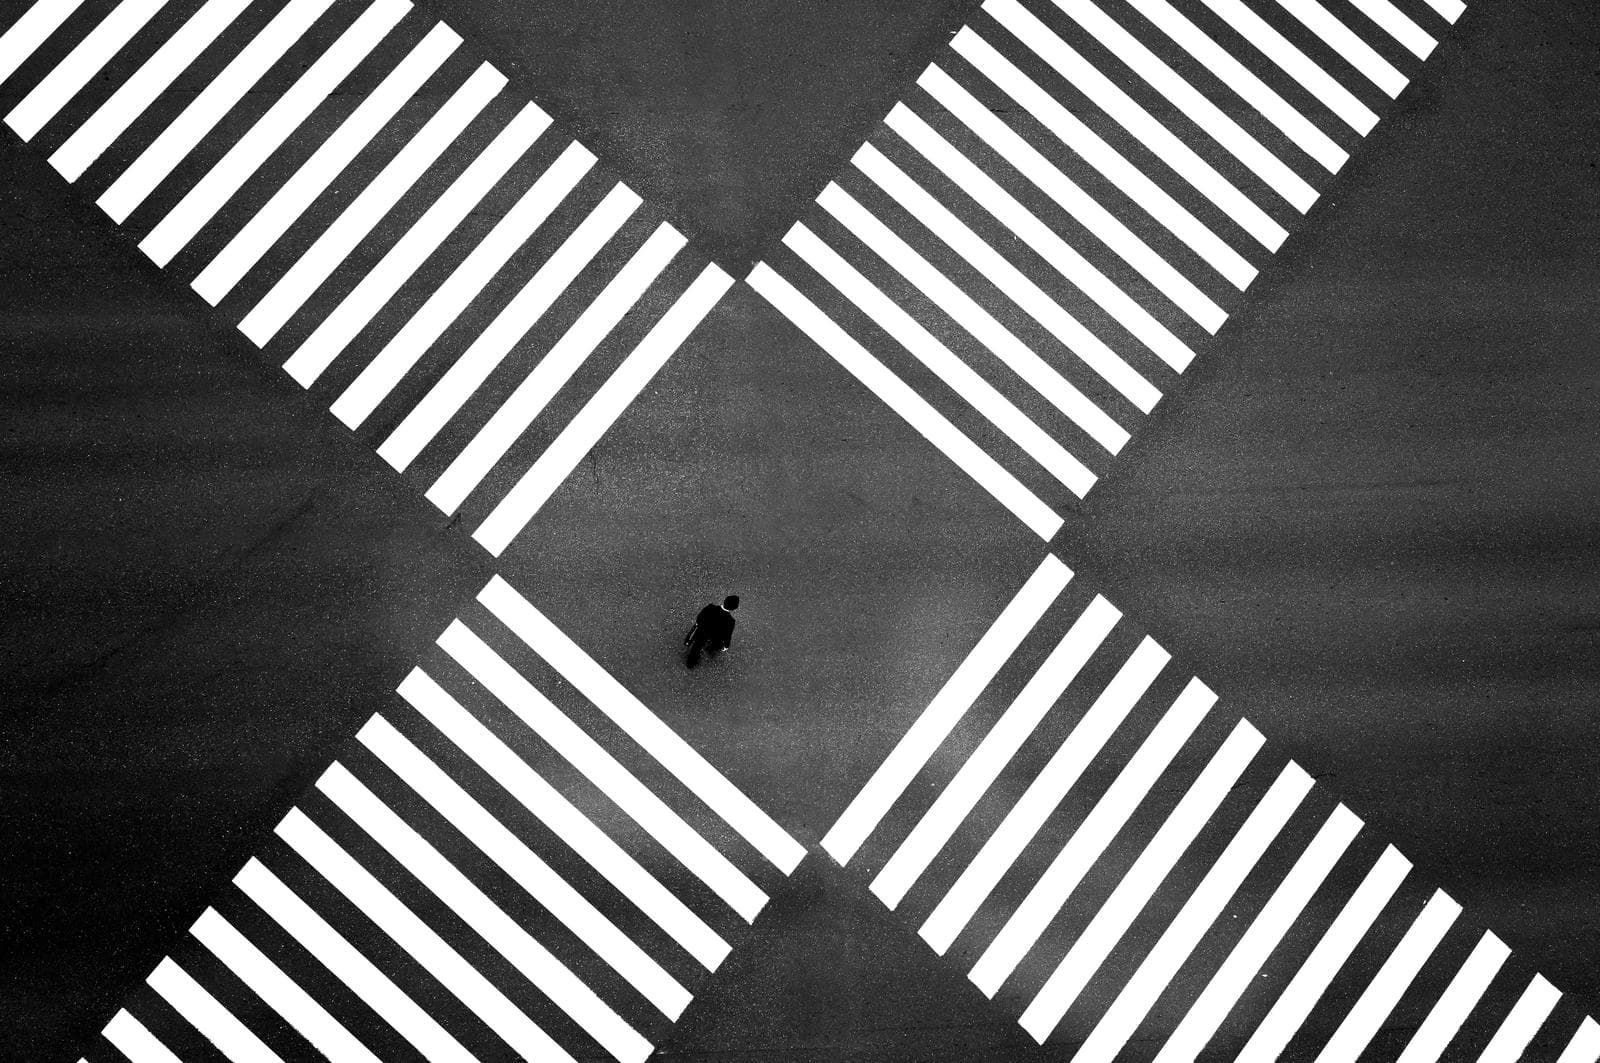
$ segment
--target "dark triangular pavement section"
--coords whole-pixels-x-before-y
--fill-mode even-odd
[[[237,869],[331,754],[391,693],[416,656],[490,575],[486,555],[232,331],[203,321],[190,294],[171,285],[35,154],[13,144],[0,152],[0,264],[7,276],[7,298],[0,320],[0,491],[6,499],[0,558],[4,666],[0,670],[0,840],[0,1058],[48,1060],[90,1037]]]

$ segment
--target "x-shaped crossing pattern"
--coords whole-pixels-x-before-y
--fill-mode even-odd
[[[67,179],[105,177],[97,203],[161,267],[215,235],[191,286],[447,514],[462,514],[476,543],[499,558],[736,283],[485,64],[402,0],[39,1],[0,36],[0,80],[33,79],[4,122],[26,142],[50,130],[50,163]],[[1343,18],[1316,0],[987,0],[748,281],[750,287],[1047,544],[1060,528],[1062,500],[1084,496],[1233,307],[1463,7],[1458,0],[1353,0]],[[1491,1031],[1477,1058],[1514,1061],[1547,1024],[1562,1024],[1560,1063],[1600,1058],[1600,1031],[1486,931],[1460,944],[1457,903],[1410,880],[1410,866],[1244,721],[1229,719],[1204,683],[1165,673],[1169,658],[1050,552],[821,839],[826,860],[874,869],[869,889],[988,996],[1019,1002],[1021,1027],[1075,1059],[1109,1063],[1132,1045],[1166,1063],[1200,1057],[1435,1060],[1454,1050],[1470,1015]],[[373,718],[104,1032],[88,1056],[148,1061],[290,1059],[646,1058],[806,853],[795,838],[547,618],[524,592],[497,575],[401,685],[395,710]],[[174,108],[171,90],[205,56],[217,66]],[[1017,694],[986,719],[983,697],[1010,677]],[[114,84],[82,118],[68,105],[107,78]],[[438,284],[417,279],[442,260],[452,264]],[[269,159],[295,162],[263,188]]]

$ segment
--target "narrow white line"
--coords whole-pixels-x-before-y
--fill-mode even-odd
[[[398,471],[404,471],[480,386],[640,205],[641,199],[624,185],[618,183],[539,269],[391,433],[376,452]]]
[[[197,1030],[233,1063],[282,1063],[281,1058],[212,995],[169,957],[163,959],[147,980],[148,984]]]
[[[474,1057],[411,998],[270,871],[252,858],[233,880],[237,886],[396,1031],[427,1060],[449,1063],[477,1063]]]
[[[1115,455],[1129,439],[1129,433],[948,278],[838,185],[830,183],[816,201],[911,283],[936,306],[977,339],[999,359],[1105,449]],[[906,190],[895,185],[897,193],[911,202],[927,194],[918,189]],[[927,224],[931,216],[926,213],[917,215]],[[931,223],[944,227],[936,218]]]
[[[1030,12],[1014,0],[986,0],[982,8],[1101,108],[1177,174],[1224,212],[1269,251],[1276,251],[1287,237],[1287,231],[1215,169]]]
[[[1479,1057],[1477,1063],[1517,1063],[1529,1043],[1545,1022],[1562,995],[1541,975],[1536,974]]]
[[[1155,1063],[1192,1063],[1209,1042],[1324,881],[1362,827],[1359,819],[1344,806],[1339,804],[1326,821],[1197,998],[1155,1058]]]
[[[670,224],[662,223],[602,290],[474,436],[427,491],[425,496],[445,514],[454,513],[531,425],[545,407],[646,292],[687,241]]]
[[[485,643],[457,619],[438,640],[438,644],[545,741],[748,922],[752,922],[768,899],[763,891],[697,831]]]
[[[503,579],[495,575],[479,593],[478,599],[497,619],[555,669],[601,711],[784,874],[790,874],[805,855],[805,849],[682,738]],[[721,283],[717,274],[701,274],[709,279],[700,296],[705,297]]]
[[[882,364],[787,281],[760,262],[746,281],[830,356],[929,441],[1042,539],[1048,541],[1061,527],[1063,519],[1004,468]]]
[[[49,158],[51,165],[69,181],[76,181],[88,166],[106,150],[238,16],[250,0],[208,0],[135,71]]]
[[[1136,969],[1074,1057],[1084,1063],[1109,1063],[1121,1051],[1230,902],[1309,791],[1313,781],[1305,771],[1292,762],[1286,766]],[[1041,1044],[1060,1022],[1061,1014],[1044,1016],[1032,1026],[1024,1025]]]
[[[529,894],[668,1017],[676,1021],[691,999],[689,992],[581,894],[470,795],[437,764],[381,716],[373,716],[356,736],[360,741]]]
[[[1143,412],[1149,413],[1161,396],[1158,390],[1021,272],[870,143],[859,149],[852,161],[866,175],[1008,297],[1050,332],[1072,353]]]
[[[1453,24],[1466,9],[1465,3],[1460,0],[1424,0],[1432,9],[1448,22]]]
[[[415,668],[399,686],[398,693],[482,770],[632,903],[709,971],[715,971],[730,951],[730,946],[661,883],[426,674]]]
[[[316,1049],[334,1063],[380,1063],[377,1057],[240,932],[213,909],[207,908],[190,932],[253,991]]]
[[[1600,1058],[1600,1025],[1592,1018],[1586,1016],[1556,1063],[1593,1063]]]
[[[1093,473],[1010,401],[830,247],[798,222],[784,237],[784,242],[908,351],[1028,455],[1077,496],[1083,497],[1096,479]]]
[[[1315,201],[1318,195],[1313,188],[1147,48],[1089,0],[1054,0],[1057,6],[1154,88],[1286,201],[1304,214]]]
[[[1170,655],[1148,637],[1143,640],[1041,770],[920,928],[920,936],[942,956],[1068,793],[1170,660]],[[1198,680],[1193,680],[1126,766],[1100,806],[1108,811],[1092,813],[1085,842],[1079,842],[1073,852],[1098,856],[1097,824],[1117,814],[1109,810],[1121,803],[1118,795],[1134,790],[1142,794],[1149,784],[1134,781],[1146,771],[1158,775],[1216,699]],[[1043,894],[1055,888],[1041,881],[1033,892]],[[1061,883],[1069,895],[1076,881]],[[1054,881],[1063,872],[1047,873],[1045,877]]]
[[[939,67],[931,64],[916,82],[1008,162],[1211,335],[1226,321],[1227,313],[1098,202]]]
[[[93,28],[5,117],[5,123],[25,141],[30,141],[112,58],[166,4],[167,0],[122,0],[117,7]],[[60,23],[36,22],[31,25],[42,29],[46,24],[52,32]],[[39,8],[56,0],[40,0]],[[75,5],[63,5],[69,14]],[[46,32],[38,35],[40,44]]]
[[[1377,115],[1316,63],[1240,0],[1203,0],[1207,5],[1236,31],[1241,37],[1293,78],[1351,128],[1364,136],[1377,124]]]
[[[1492,933],[1486,931],[1471,954],[1458,971],[1399,1057],[1397,1063],[1436,1063],[1482,996],[1509,954],[1509,948]]]
[[[1052,1029],[1092,977],[1236,783],[1263,743],[1262,736],[1246,721],[1241,719],[1098,911],[1044,983],[1019,1020],[1026,1030]],[[989,997],[1014,969],[1014,964],[1007,968],[991,966],[974,967],[972,978]]]
[[[625,1063],[641,1063],[649,1054],[652,1046],[562,963],[411,827],[337,761],[317,780],[317,788],[523,976],[571,1018],[616,1059]]]
[[[1348,160],[1348,154],[1284,99],[1165,0],[1130,0],[1134,7],[1305,152],[1333,174]],[[1236,128],[1224,114],[1146,50],[1139,57],[1141,75],[1148,69],[1191,107],[1197,107],[1199,114],[1227,130],[1231,136]],[[1133,36],[1124,34],[1125,42],[1134,42]]]
[[[1320,38],[1366,78],[1392,98],[1397,97],[1407,83],[1406,77],[1397,69],[1315,0],[1277,0],[1280,5]]]
[[[524,1059],[573,1063],[571,1056],[495,986],[344,849],[298,809],[294,809],[274,828],[276,833],[358,909]]]
[[[461,39],[444,24],[438,24],[389,72],[375,90],[352,111],[285,184],[281,186],[196,278],[192,286],[210,305],[216,305],[331,184],[458,46]]]
[[[165,266],[248,180],[412,8],[408,0],[374,0],[371,4],[190,190],[138,245],[157,266]]]
[[[822,845],[841,865],[846,865],[936,751],[1071,579],[1073,573],[1053,555],[1047,555],[888,755],[823,838]]]
[[[961,29],[950,46],[1010,96],[1061,141],[1152,216],[1242,292],[1254,278],[1258,271],[1165,191],[971,29]]]
[[[710,312],[732,284],[732,278],[715,265],[708,265],[520,478],[473,533],[473,538],[494,556],[499,556],[523,529]],[[743,817],[743,826],[759,831],[773,848],[765,854],[776,863],[787,861],[786,873],[804,856],[804,849],[741,795],[736,812]]]
[[[1420,59],[1427,59],[1438,42],[1388,0],[1351,0],[1354,6],[1398,41]],[[1443,14],[1443,10],[1435,0],[1428,1]],[[1447,16],[1453,23],[1454,17]]]
[[[309,387],[367,325],[519,160],[550,124],[550,117],[534,103],[528,103],[390,248],[380,260],[284,363],[284,370],[303,387]]]
[[[84,0],[38,0],[0,36],[0,85],[4,83],[81,5]]]
[[[332,4],[332,0],[291,0],[270,21],[109,187],[96,203],[119,225],[154,191],[216,125]]]
[[[1055,269],[1172,368],[1181,372],[1195,357],[1187,345],[958,150],[901,103],[896,105],[886,120],[889,127],[903,137],[1004,226],[1031,247]]]
[[[482,65],[453,93],[451,97],[393,157],[244,318],[238,329],[259,347],[264,346],[422,176],[507,82],[504,76],[487,64]]]
[[[874,879],[870,888],[891,910],[896,908],[1047,714],[1120,619],[1121,613],[1102,597],[1097,595],[1014,699]]]
[[[536,181],[363,370],[333,404],[330,411],[351,429],[358,427],[485,288],[516,251],[530,238],[591,168],[596,156],[574,141]]]
[[[1460,906],[1441,891],[1436,891],[1317,1057],[1317,1063],[1355,1063],[1460,913]]]
[[[141,1023],[125,1010],[119,1010],[103,1031],[105,1038],[134,1063],[183,1063],[163,1044]]]
[[[1274,1063],[1409,872],[1411,864],[1397,850],[1387,847],[1281,994],[1234,1063]]]

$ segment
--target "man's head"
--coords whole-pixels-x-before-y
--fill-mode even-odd
[[[726,596],[723,602],[723,607],[730,612],[738,608],[740,601],[740,597],[735,594]]]

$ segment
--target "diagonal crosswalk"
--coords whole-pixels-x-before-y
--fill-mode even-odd
[[[1401,91],[1460,7],[1446,4],[1426,29],[1387,0],[1369,0],[1337,15],[1317,0],[1124,0],[986,0],[815,203],[748,278],[752,286],[1043,539],[1055,535],[1063,501],[1084,498],[1137,427],[1226,321],[1231,308],[1378,120],[1379,108]]]

